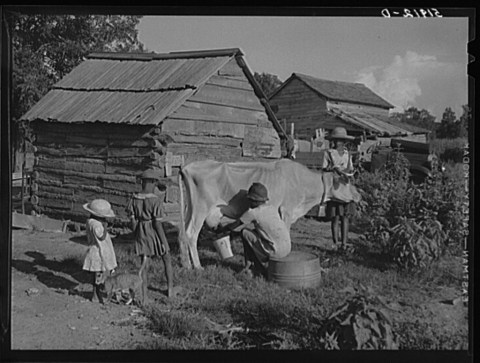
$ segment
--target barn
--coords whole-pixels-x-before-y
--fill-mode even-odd
[[[114,223],[126,223],[125,207],[131,194],[141,189],[137,179],[140,173],[150,167],[158,169],[162,176],[161,182],[167,221],[176,222],[179,217],[179,194],[177,178],[181,165],[200,159],[213,159],[223,161],[271,160],[282,157],[282,144],[285,134],[246,63],[241,49],[227,49],[175,52],[163,54],[147,53],[99,53],[91,54],[52,88],[47,94],[22,117],[22,121],[29,122],[35,136],[32,193],[32,203],[36,212],[65,220],[84,221],[86,214],[81,205],[95,198],[106,198],[118,216]]]
[[[308,140],[315,136],[315,130],[319,129],[330,130],[338,126],[345,127],[349,134],[355,136],[378,137],[389,138],[393,136],[398,137],[404,137],[426,142],[429,131],[406,124],[392,123],[389,119],[389,110],[394,106],[376,94],[363,84],[325,80],[297,73],[293,73],[269,98],[270,104],[276,115],[277,119],[289,125],[294,124],[295,135],[299,139]]]

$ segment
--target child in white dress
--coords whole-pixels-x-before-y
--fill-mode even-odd
[[[83,266],[83,270],[92,272],[92,276],[93,292],[91,301],[104,303],[100,293],[100,286],[104,281],[107,273],[110,275],[117,266],[116,258],[111,238],[107,230],[107,218],[113,218],[115,215],[108,201],[101,199],[96,199],[91,202],[84,205],[84,209],[90,212],[90,216],[86,223],[86,231],[87,237],[90,247],[86,255]]]

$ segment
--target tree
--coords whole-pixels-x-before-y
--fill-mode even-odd
[[[136,28],[141,16],[67,15],[32,15],[18,14],[12,18],[13,86],[13,96],[12,119],[17,120],[41,98],[48,91],[50,87],[68,73],[83,60],[90,52],[113,51],[127,52],[132,51],[143,51],[143,45],[138,41]]]
[[[282,81],[275,75],[264,73],[258,74],[260,73],[255,72],[254,77],[257,82],[267,97],[269,97],[282,83]]]
[[[23,141],[29,138],[30,131],[28,125],[15,122],[47,93],[53,84],[57,82],[85,59],[85,56],[92,52],[113,51],[127,52],[132,51],[144,52],[143,44],[138,40],[136,26],[139,22],[141,16],[95,15],[80,15],[14,14],[10,20],[12,35],[12,50],[13,62],[12,77],[13,81],[12,90],[12,138],[14,151],[26,146]]]
[[[461,126],[460,122],[456,118],[454,111],[448,106],[443,113],[441,122],[437,129],[436,134],[438,138],[456,138],[460,136]]]
[[[467,105],[462,105],[462,109],[463,111],[462,115],[459,120],[460,124],[460,129],[459,136],[462,137],[467,137],[468,135],[469,124],[471,120],[471,110],[469,106]]]
[[[433,132],[435,129],[435,116],[431,115],[428,111],[424,109],[420,110],[414,107],[410,107],[402,113],[395,113],[390,116],[394,120],[403,122],[411,125],[429,130]]]

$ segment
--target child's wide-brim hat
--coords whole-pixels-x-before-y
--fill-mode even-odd
[[[84,203],[83,208],[92,214],[99,217],[115,217],[115,213],[113,211],[109,202],[103,199],[96,199],[91,202],[85,204]]]
[[[325,139],[330,140],[353,140],[356,138],[348,135],[346,129],[342,127],[337,127],[335,128],[334,128],[330,135],[326,136]]]

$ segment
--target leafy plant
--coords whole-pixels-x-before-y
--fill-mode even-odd
[[[356,182],[364,200],[359,204],[360,220],[366,227],[364,238],[392,261],[396,262],[401,268],[428,268],[432,262],[448,251],[459,254],[462,237],[465,228],[462,224],[462,213],[465,214],[465,193],[462,184],[462,171],[450,166],[446,173],[442,173],[437,170],[432,170],[432,176],[420,185],[409,182],[408,163],[400,152],[393,152],[392,157],[387,160],[385,168],[377,173],[362,173]]]
[[[371,289],[367,289],[362,286],[360,292],[358,292],[329,316],[320,332],[320,344],[325,349],[358,350],[373,349],[377,350],[384,349],[398,349],[397,335],[393,332],[391,320],[386,310],[386,304],[381,296],[376,296]]]
[[[418,222],[413,218],[408,218],[402,217],[401,222],[392,228],[390,240],[391,248],[391,253],[395,262],[402,268],[425,268],[440,257],[441,246],[445,235],[442,230],[441,224],[436,220],[428,217]]]

